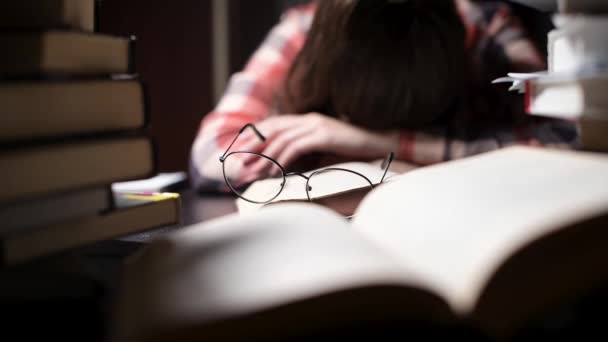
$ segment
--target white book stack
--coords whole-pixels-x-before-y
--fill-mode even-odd
[[[555,29],[550,32],[548,38],[548,72],[539,77],[518,81],[526,86],[518,88],[525,93],[528,114],[559,118],[573,121],[578,124],[582,149],[608,152],[608,96],[604,95],[608,92],[608,0],[559,0],[559,11],[554,16]]]
[[[548,61],[549,65],[549,71],[554,73],[583,72],[587,70],[591,71],[596,70],[604,70],[608,68],[608,15],[593,15],[559,14],[555,16],[554,21],[556,28],[549,33],[549,57]]]

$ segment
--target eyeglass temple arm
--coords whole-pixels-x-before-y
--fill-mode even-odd
[[[384,173],[380,182],[381,183],[383,182],[389,169],[391,164],[394,159],[394,152],[391,152],[383,162],[381,166],[382,169],[384,169]]]
[[[253,124],[249,123],[242,127],[238,133],[236,135],[227,149],[221,157],[219,158],[221,162],[224,162],[229,151],[232,147],[238,138],[247,128],[251,128],[258,137],[263,141],[267,140],[266,139]]]
[[[286,177],[293,176],[299,176],[307,180],[309,179],[309,177],[301,173],[297,172],[293,172],[285,174]]]

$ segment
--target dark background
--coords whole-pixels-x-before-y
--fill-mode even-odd
[[[135,53],[135,61],[136,71],[147,86],[151,112],[150,131],[158,144],[159,171],[171,171],[184,170],[189,148],[201,118],[211,107],[211,38],[210,34],[211,12],[211,0],[150,1],[146,0],[103,0],[100,7],[98,28],[100,32],[124,36],[135,35],[137,39]]]
[[[230,24],[230,34],[231,38],[230,47],[230,66],[231,72],[240,70],[245,64],[248,58],[265,36],[273,25],[277,23],[282,12],[291,6],[309,2],[311,0],[223,0],[229,2]]]

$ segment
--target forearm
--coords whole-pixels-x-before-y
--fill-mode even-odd
[[[305,11],[292,11],[277,25],[270,32],[264,41],[251,57],[243,71],[235,74],[231,78],[226,91],[216,107],[202,122],[191,151],[191,165],[199,187],[215,187],[216,183],[223,184],[223,175],[221,171],[221,164],[218,159],[223,153],[236,133],[247,123],[257,123],[265,119],[274,111],[272,105],[277,92],[286,76],[291,64],[302,44],[305,34],[301,19],[311,14]],[[238,140],[234,147],[238,149],[245,140]]]
[[[446,161],[463,158],[515,145],[567,149],[576,148],[578,141],[578,137],[575,123],[559,120],[546,120],[540,122],[532,123],[524,126],[514,127],[493,128],[474,134],[463,132],[459,134],[449,134],[447,129],[439,129],[424,132],[400,131],[400,148],[396,159],[419,165],[428,165]]]
[[[362,138],[353,137],[354,142],[353,147],[350,153],[353,157],[358,157],[368,159],[381,159],[386,157],[390,153],[398,154],[400,147],[400,133],[398,130],[378,132],[374,131],[364,130],[360,136]]]

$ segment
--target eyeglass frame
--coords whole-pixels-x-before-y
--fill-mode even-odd
[[[261,153],[246,151],[235,151],[228,153],[238,138],[247,128],[251,128],[257,136],[263,142],[267,140],[265,136],[256,128],[254,124],[248,123],[241,128],[232,141],[222,156],[219,157],[222,167],[223,175],[225,182],[234,194],[245,201],[256,204],[267,204],[271,202],[279,196],[285,187],[287,177],[292,176],[299,176],[306,179],[305,189],[309,202],[312,202],[309,191],[313,190],[309,183],[312,177],[321,173],[332,171],[341,171],[351,173],[359,176],[366,180],[370,185],[371,189],[378,185],[383,183],[390,166],[394,158],[394,152],[390,152],[381,165],[381,169],[385,169],[383,175],[379,183],[375,185],[373,183],[368,177],[356,171],[342,168],[329,167],[320,169],[307,176],[299,172],[291,172],[287,173],[284,167],[274,159]],[[269,160],[275,164],[281,170],[281,174],[283,179],[281,183],[281,188],[276,195],[267,201],[261,202],[248,199],[242,196],[231,184],[226,175],[225,166],[225,160],[232,155],[242,153],[255,155]]]

